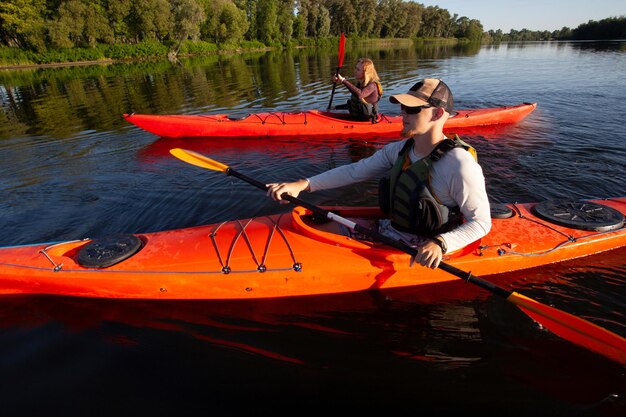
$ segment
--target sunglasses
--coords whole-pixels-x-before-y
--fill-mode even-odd
[[[404,113],[412,115],[420,113],[421,110],[433,107],[434,106],[428,105],[427,105],[416,107],[408,107],[404,105],[401,105],[401,109]]]

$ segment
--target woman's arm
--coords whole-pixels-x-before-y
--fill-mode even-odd
[[[369,103],[375,103],[379,100],[378,93],[378,88],[375,82],[370,82],[368,85],[361,89],[344,79],[342,83],[350,92],[358,96],[359,99],[363,99]]]

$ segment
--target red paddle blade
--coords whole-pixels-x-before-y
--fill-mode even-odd
[[[518,306],[523,311],[538,323],[562,338],[613,360],[626,366],[626,339],[605,329],[583,319],[549,306],[543,304],[517,293],[513,292],[507,299]]]
[[[341,32],[339,44],[338,57],[338,68],[341,68],[343,65],[345,46],[345,37],[344,32]]]

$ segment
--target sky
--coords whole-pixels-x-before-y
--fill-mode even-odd
[[[590,20],[598,21],[610,17],[626,16],[626,0],[413,0],[426,6],[438,6],[449,11],[451,15],[465,16],[471,19],[476,19],[481,22],[485,31],[501,29],[504,33],[508,33],[512,29],[518,30],[525,29],[536,31],[545,30],[552,31],[560,29],[564,26],[573,29]]]

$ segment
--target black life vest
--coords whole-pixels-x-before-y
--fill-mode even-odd
[[[354,118],[364,120],[370,120],[375,124],[378,120],[378,103],[382,96],[383,91],[382,86],[379,81],[371,81],[376,83],[378,94],[378,100],[374,103],[370,103],[363,99],[359,99],[358,95],[353,93],[347,103],[347,107],[350,113]]]
[[[411,164],[409,154],[415,141],[411,138],[407,140],[391,170],[390,177],[381,179],[379,187],[379,204],[382,211],[390,217],[393,227],[399,230],[422,236],[431,237],[450,230],[462,223],[462,216],[458,206],[450,208],[439,202],[430,189],[430,167],[432,163],[440,159],[444,154],[452,149],[459,147],[467,150],[476,158],[476,151],[456,135],[453,139],[446,139],[439,143],[430,155]]]

